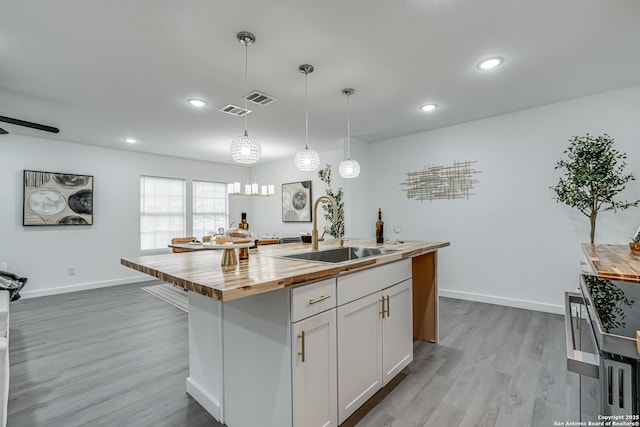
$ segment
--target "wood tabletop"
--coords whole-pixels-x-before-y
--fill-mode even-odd
[[[351,246],[392,249],[397,252],[339,264],[329,264],[280,258],[284,255],[311,251],[311,244],[296,243],[261,246],[249,250],[250,255],[248,260],[242,260],[234,267],[221,267],[222,251],[205,250],[191,252],[144,256],[133,258],[121,258],[121,264],[125,266],[197,293],[222,301],[227,301],[274,290],[306,282],[338,275],[343,273],[413,257],[432,252],[451,244],[447,242],[407,242],[396,244],[377,245],[373,239],[346,239],[344,245]],[[320,250],[339,247],[337,239],[320,243]]]
[[[214,250],[230,249],[247,248],[252,246],[256,243],[253,242],[245,243],[246,242],[238,243],[234,243],[232,242],[223,244],[219,244],[207,242],[203,243],[198,243],[174,244],[169,244],[168,247],[181,249],[189,251]]]
[[[589,244],[582,244],[581,247],[594,273],[601,279],[618,280],[630,282],[640,283],[640,255],[631,251],[628,245],[597,244],[593,245]]]

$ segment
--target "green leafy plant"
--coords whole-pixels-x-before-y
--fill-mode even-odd
[[[569,159],[558,161],[554,169],[563,169],[563,175],[556,186],[550,188],[555,191],[556,195],[555,199],[577,209],[590,219],[590,243],[594,243],[597,216],[600,211],[621,210],[634,206],[638,206],[640,200],[630,202],[615,200],[614,197],[623,190],[629,181],[635,180],[632,174],[624,174],[626,154],[618,152],[613,146],[615,140],[606,134],[595,137],[587,133],[586,136],[575,136],[570,140],[570,145],[564,152]]]
[[[332,224],[327,230],[328,234],[336,238],[344,236],[344,213],[343,190],[340,186],[336,192],[334,192],[331,185],[332,183],[332,174],[331,165],[327,164],[323,169],[319,170],[318,175],[321,181],[322,181],[327,185],[326,194],[334,199],[338,208],[338,219],[334,222],[333,206],[329,201],[325,200],[321,202],[324,213],[324,218]]]

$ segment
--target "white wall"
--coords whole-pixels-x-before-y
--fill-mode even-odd
[[[275,195],[271,197],[250,197],[250,210],[247,214],[247,219],[250,225],[250,231],[260,236],[270,236],[275,234],[279,237],[295,237],[302,233],[310,233],[312,228],[312,222],[282,222],[282,198],[281,185],[285,183],[312,180],[311,194],[313,202],[321,195],[325,194],[326,186],[318,177],[318,172],[303,172],[296,169],[293,158],[256,167],[256,177],[259,184],[275,184]],[[344,181],[338,173],[338,166],[342,158],[342,152],[338,151],[320,152],[320,168],[324,168],[328,164],[332,165],[332,188],[336,192],[340,186],[344,186]],[[323,218],[323,211],[320,205],[318,211],[318,229],[322,230],[326,222]]]
[[[139,249],[139,175],[166,176],[187,179],[187,190],[190,191],[190,180],[196,179],[225,182],[239,180],[246,171],[241,167],[136,153],[13,135],[3,135],[0,141],[0,158],[2,165],[0,169],[0,197],[4,202],[0,214],[0,261],[8,262],[8,270],[30,279],[21,294],[25,297],[36,296],[125,283],[148,278],[120,265],[120,258],[142,255]],[[23,169],[94,175],[94,226],[23,227],[22,223]],[[248,205],[246,201],[231,200],[230,215],[239,218],[239,212]],[[75,267],[77,275],[67,276],[68,267]]]
[[[626,89],[384,141],[369,145],[368,163],[363,165],[370,190],[354,194],[359,216],[382,207],[387,233],[393,221],[400,220],[405,225],[401,238],[436,241],[451,241],[451,246],[439,251],[439,284],[444,295],[561,313],[563,304],[563,291],[575,288],[581,258],[580,243],[589,241],[589,219],[576,211],[553,200],[554,194],[549,188],[557,183],[559,175],[554,168],[573,135],[609,133],[616,140],[617,149],[628,154],[627,170],[640,179],[640,85]],[[422,169],[425,165],[446,165],[465,160],[477,160],[476,169],[480,170],[474,195],[467,200],[438,200],[422,202],[407,199],[400,185],[405,179],[406,172]],[[640,223],[640,207],[617,212],[600,213],[596,233],[596,243],[626,244]],[[352,234],[371,236],[374,219],[368,214],[365,221],[354,221]],[[622,195],[629,200],[640,199],[640,183],[633,180]]]

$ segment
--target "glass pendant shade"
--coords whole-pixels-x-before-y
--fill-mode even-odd
[[[306,148],[297,152],[294,159],[296,168],[302,171],[315,171],[319,166],[320,161],[319,154],[315,151],[305,147]]]
[[[342,178],[355,178],[359,176],[360,171],[360,167],[359,163],[355,160],[348,159],[341,162],[339,166],[339,172]]]
[[[258,140],[248,135],[247,131],[245,131],[244,135],[236,137],[231,143],[230,150],[231,155],[234,161],[244,164],[253,164],[257,162],[261,155],[261,146]]]

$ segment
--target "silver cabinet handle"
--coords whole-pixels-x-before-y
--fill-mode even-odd
[[[594,353],[584,352],[575,348],[575,333],[572,320],[571,303],[583,305],[585,304],[584,298],[580,294],[571,292],[565,292],[565,317],[566,339],[567,361],[567,369],[573,372],[595,378],[599,378],[600,356]],[[576,324],[580,323],[579,313],[576,313]]]

